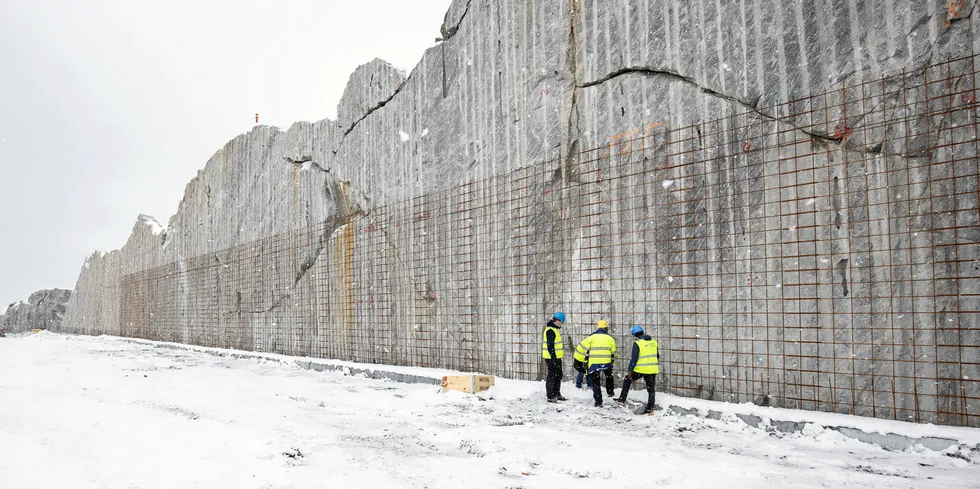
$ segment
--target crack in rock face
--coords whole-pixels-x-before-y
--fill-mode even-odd
[[[383,108],[404,88],[407,78],[404,73],[387,62],[380,59],[376,59],[357,68],[351,76],[337,110],[338,114],[338,119],[337,123],[344,136],[350,134],[359,123],[375,112]]]
[[[147,221],[121,251],[90,259],[81,275],[65,321],[73,331],[118,333],[123,296],[120,276],[163,271],[171,283],[150,292],[171,301],[173,322],[186,325],[216,301],[222,314],[273,314],[240,322],[271,327],[252,328],[249,348],[289,348],[312,341],[280,339],[308,334],[305,324],[342,329],[349,346],[335,356],[362,350],[354,302],[392,295],[384,314],[417,314],[391,342],[394,347],[411,335],[437,334],[450,343],[482,333],[480,324],[462,326],[449,319],[454,308],[491,321],[508,314],[504,301],[476,293],[460,298],[446,292],[449,284],[485,282],[483,272],[457,267],[462,252],[468,264],[487,260],[504,275],[514,270],[497,253],[529,253],[525,272],[543,285],[530,291],[534,308],[556,309],[577,278],[560,263],[581,259],[586,218],[575,217],[579,185],[610,189],[610,172],[590,177],[581,152],[598,149],[635,128],[659,149],[679,144],[670,134],[689,127],[692,159],[716,154],[716,173],[694,178],[644,155],[643,169],[660,172],[644,196],[647,206],[679,219],[660,196],[684,195],[683,233],[667,233],[655,215],[649,246],[673,256],[723,256],[727,268],[732,247],[721,236],[756,249],[754,223],[769,225],[766,195],[785,192],[816,216],[809,226],[792,224],[790,234],[810,232],[805,241],[829,244],[831,257],[820,251],[820,268],[830,286],[828,299],[862,296],[863,258],[853,241],[862,222],[882,217],[868,208],[859,168],[849,152],[891,168],[895,157],[928,157],[933,133],[951,134],[960,122],[899,110],[945,103],[941,99],[902,101],[930,76],[922,64],[974,48],[976,2],[965,2],[948,12],[917,0],[888,12],[870,11],[857,0],[845,0],[845,8],[825,9],[811,2],[771,1],[764,15],[745,19],[735,2],[693,3],[682,10],[651,8],[641,0],[615,2],[454,0],[444,17],[439,44],[429,49],[409,76],[379,58],[355,69],[337,106],[338,119],[296,124],[287,131],[261,125],[227,143],[189,184],[177,213],[158,239]],[[531,240],[530,251],[499,250],[480,245],[482,239],[508,245],[506,234],[462,203],[459,215],[474,214],[477,245],[459,244],[469,231],[445,224],[455,202],[442,196],[472,182],[491,182],[486,202],[495,202],[501,190],[531,202],[525,223],[532,236],[555,236],[550,240]],[[304,231],[303,242],[282,266],[278,261],[248,292],[225,267],[235,266],[229,249]],[[827,160],[815,182],[817,202],[770,178],[768,164],[797,157],[771,143],[769,129],[814,149],[810,162]],[[667,287],[686,272],[668,263],[615,255],[625,265],[650,266]],[[783,109],[816,94],[829,94],[826,115],[807,118]],[[398,272],[367,286],[354,279],[371,273],[372,256]],[[854,87],[896,72],[857,104],[841,86]],[[543,169],[542,180],[523,190],[502,182],[520,172]],[[723,398],[727,380],[705,379],[695,385],[700,396]],[[401,228],[355,229],[370,213],[401,222]],[[776,266],[767,259],[762,271],[752,269],[736,283],[765,284]],[[308,287],[319,269],[338,283],[335,289]],[[719,278],[715,271],[691,258],[693,274],[709,281]],[[722,130],[709,129],[722,112],[760,131],[734,123]],[[519,294],[511,285],[489,285],[490,296]],[[308,291],[339,312],[301,303]],[[616,308],[627,299],[609,293],[600,303]],[[257,252],[247,257],[257,269],[269,265]],[[504,204],[488,220],[516,213]],[[863,133],[877,131],[890,137],[884,144]],[[454,355],[435,355],[435,362],[462,362]],[[417,221],[410,206],[413,200],[426,210]],[[876,253],[889,254],[888,248],[869,236]],[[763,403],[780,407],[786,401],[775,394]],[[599,280],[621,280],[620,271],[611,270]],[[968,82],[955,79],[951,92],[966,90]],[[956,258],[978,267],[973,252]],[[922,177],[899,176],[923,189]],[[131,334],[155,335],[155,324]],[[219,271],[201,279],[201,267]],[[330,324],[329,313],[349,318]],[[489,361],[478,351],[470,362]],[[437,279],[425,269],[446,270]],[[188,342],[188,326],[176,336]],[[720,378],[739,378],[737,368]],[[731,203],[731,216],[717,211]],[[956,232],[957,241],[976,237]],[[298,305],[287,315],[277,310]]]
[[[452,4],[447,12],[443,23],[440,29],[441,37],[436,41],[444,41],[448,40],[456,35],[462,23],[469,11],[472,0],[467,0],[465,5],[461,10],[458,5],[461,0],[458,0]]]
[[[842,259],[838,261],[836,268],[841,281],[842,293],[845,298],[849,292],[848,287],[847,268],[849,261],[848,259]]]

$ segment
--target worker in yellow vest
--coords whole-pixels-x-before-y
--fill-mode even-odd
[[[551,403],[568,400],[559,393],[563,374],[563,367],[562,363],[563,353],[563,344],[560,329],[566,318],[564,313],[560,311],[555,313],[553,317],[546,325],[542,333],[542,354],[547,366],[546,389],[547,401]]]
[[[581,351],[581,356],[588,359],[588,376],[591,381],[595,406],[599,407],[603,404],[601,392],[600,374],[604,374],[607,393],[610,397],[614,397],[614,383],[612,371],[616,353],[615,341],[608,331],[609,327],[608,320],[598,320],[596,331],[584,339],[576,348],[576,352]]]
[[[658,342],[644,332],[642,326],[634,326],[631,331],[634,341],[631,358],[623,384],[620,396],[615,401],[624,405],[631,387],[631,383],[640,379],[644,380],[648,394],[648,398],[645,413],[653,413],[654,409],[656,376],[659,372],[659,347]]]
[[[576,348],[573,355],[573,368],[577,373],[575,383],[575,387],[579,389],[583,388],[583,380],[586,380],[587,388],[591,390],[592,386],[591,377],[586,377],[587,371],[588,359],[585,355],[585,352],[581,342]]]

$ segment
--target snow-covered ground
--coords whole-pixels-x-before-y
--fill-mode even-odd
[[[74,337],[44,333],[0,340],[0,488],[303,488],[312,487],[387,488],[552,488],[657,487],[661,488],[852,487],[977,488],[978,465],[926,449],[890,452],[811,425],[803,433],[780,435],[749,427],[730,414],[720,420],[675,416],[635,416],[618,407],[592,408],[589,394],[564,384],[562,393],[572,398],[559,407],[544,402],[543,383],[506,381],[494,388],[494,399],[483,401],[464,394],[441,394],[436,386],[401,384],[303,369],[278,362],[219,357],[199,352],[161,348],[104,337]]]

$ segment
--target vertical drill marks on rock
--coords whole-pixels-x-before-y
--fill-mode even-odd
[[[540,376],[541,326],[556,309],[571,312],[562,334],[581,339],[599,319],[608,319],[620,344],[629,344],[627,325],[641,324],[659,340],[664,353],[660,388],[681,395],[925,422],[980,427],[980,414],[964,407],[980,404],[980,256],[977,59],[961,50],[980,49],[970,8],[943,27],[943,12],[917,0],[875,17],[857,0],[844,1],[853,8],[820,9],[811,2],[778,1],[770,9],[742,11],[737,2],[708,2],[703,9],[675,0],[649,7],[643,1],[453,1],[442,40],[408,76],[378,59],[357,70],[338,111],[339,120],[296,125],[285,133],[262,125],[219,152],[189,188],[164,238],[140,224],[123,250],[89,259],[71,300],[64,329],[365,362],[445,368],[528,380]]]

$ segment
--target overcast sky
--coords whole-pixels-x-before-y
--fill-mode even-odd
[[[337,104],[353,68],[378,56],[409,72],[434,41],[451,0],[140,0],[0,0],[0,310],[42,288],[73,288],[84,258],[94,251],[117,249],[124,244],[140,212],[151,215],[165,224],[176,210],[186,184],[218,148],[254,125],[254,113],[260,113],[260,122],[287,128],[293,121],[335,118]]]

